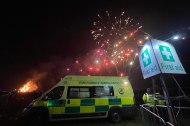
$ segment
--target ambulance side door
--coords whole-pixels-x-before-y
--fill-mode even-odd
[[[72,87],[68,87],[67,96],[65,112],[66,115],[67,113],[68,117],[68,118],[72,118],[89,117],[93,112],[94,114],[95,108],[95,101],[92,97],[91,99],[91,91],[90,93],[91,87],[81,87],[77,86],[79,87],[74,87],[70,86]]]
[[[57,120],[61,119],[60,114],[63,114],[65,110],[65,101],[67,100],[62,99],[62,98],[65,88],[64,86],[60,86],[53,88],[50,92],[45,95],[43,99],[47,101],[47,108],[49,112],[50,118],[50,120],[59,119]]]

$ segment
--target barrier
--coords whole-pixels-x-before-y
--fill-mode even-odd
[[[165,112],[163,113],[162,109],[159,109],[158,111],[158,106],[154,107],[156,106],[152,105],[142,104],[144,105],[140,105],[140,109],[141,113],[142,121],[145,126],[175,126],[166,120],[168,120],[168,115],[165,115],[166,113]],[[164,115],[166,116],[164,118],[163,115]],[[166,107],[164,106],[162,105],[162,107]],[[160,114],[161,112],[161,116]]]

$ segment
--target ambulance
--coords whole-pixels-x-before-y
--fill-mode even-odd
[[[23,114],[28,116],[30,120],[35,120],[31,122],[42,122],[64,120],[76,119],[99,118],[107,118],[114,123],[117,123],[121,121],[123,117],[128,116],[133,116],[136,114],[136,110],[134,98],[134,93],[130,83],[127,76],[123,77],[109,76],[83,76],[69,75],[64,77],[64,78],[49,90],[40,97],[32,102],[28,107],[24,109]]]

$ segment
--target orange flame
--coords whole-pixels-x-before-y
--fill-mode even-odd
[[[34,82],[30,81],[27,82],[27,83],[22,86],[19,90],[20,93],[25,93],[32,92],[38,89],[38,87]]]

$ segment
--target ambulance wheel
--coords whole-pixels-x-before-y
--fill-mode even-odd
[[[108,115],[109,119],[112,123],[119,123],[122,119],[122,114],[120,110],[111,110]]]

